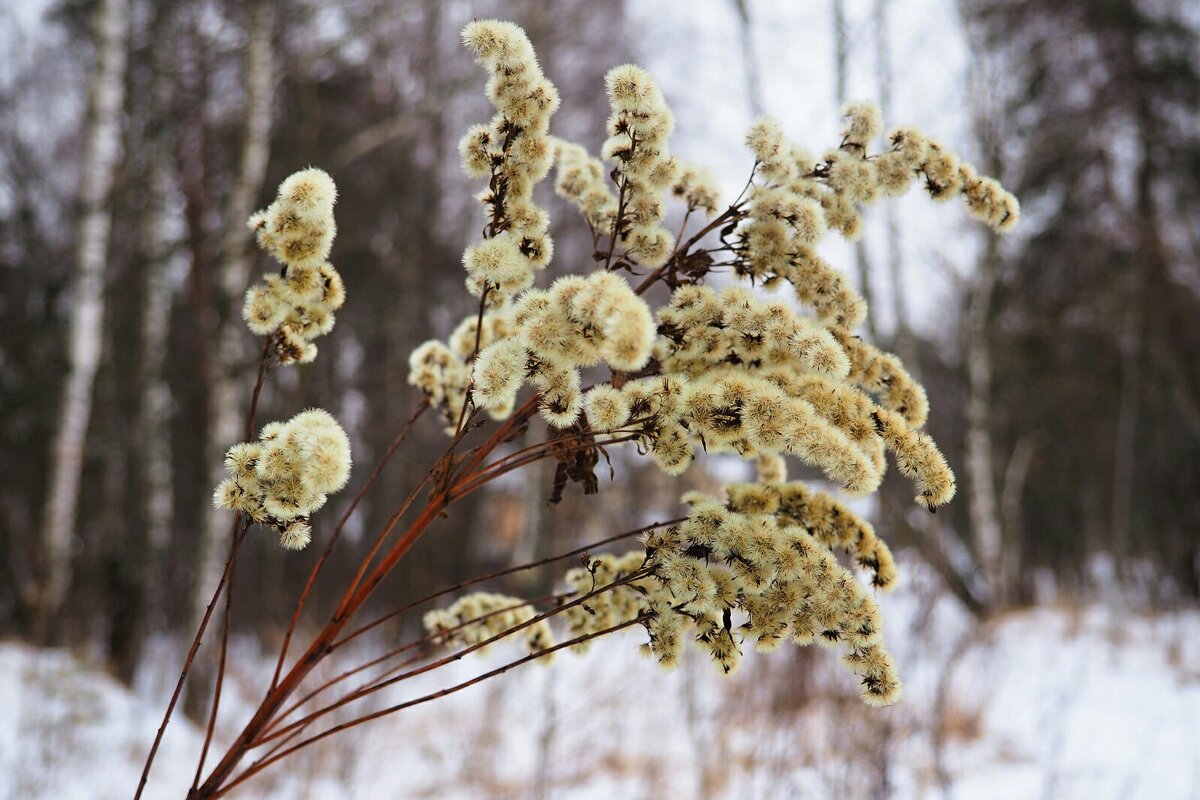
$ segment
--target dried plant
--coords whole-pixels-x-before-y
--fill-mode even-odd
[[[350,454],[347,436],[330,414],[314,409],[253,434],[258,392],[271,365],[304,364],[317,356],[313,339],[330,331],[346,290],[328,259],[333,239],[334,182],[321,170],[307,169],[286,179],[274,204],[250,218],[260,244],[281,266],[246,294],[245,317],[252,332],[265,337],[245,441],[228,450],[228,474],[214,501],[238,514],[229,558],[158,734],[160,739],[214,607],[225,592],[221,658],[206,740],[189,797],[221,797],[271,765],[341,730],[462,689],[512,668],[626,628],[644,628],[647,652],[666,668],[677,664],[684,646],[699,648],[724,672],[735,670],[746,644],[767,652],[787,641],[839,648],[869,704],[894,703],[901,685],[880,637],[882,621],[870,588],[887,590],[897,579],[892,555],[870,524],[829,494],[786,477],[788,455],[816,468],[850,496],[875,492],[887,467],[886,453],[917,486],[916,502],[932,512],[954,495],[954,476],[923,426],[929,411],[925,392],[896,359],[853,333],[866,314],[865,302],[816,251],[827,232],[857,237],[863,207],[921,184],[936,201],[962,196],[969,211],[999,231],[1010,230],[1019,217],[1016,199],[935,141],[908,127],[889,132],[882,151],[871,150],[883,131],[876,107],[851,104],[838,146],[816,159],[791,145],[773,119],[758,119],[745,137],[754,165],[742,194],[724,206],[711,174],[668,151],[674,118],[652,77],[635,65],[616,66],[605,78],[612,111],[600,159],[548,133],[559,99],[521,28],[507,22],[477,21],[464,28],[463,40],[489,74],[487,93],[497,112],[490,123],[470,128],[458,147],[466,173],[486,181],[482,238],[463,253],[467,289],[480,302],[445,342],[432,339],[412,351],[409,380],[423,400],[330,533],[296,604],[269,688],[254,713],[206,777],[204,767],[218,711],[231,604],[230,583],[241,544],[254,525],[272,527],[290,550],[310,543],[313,514],[349,479]],[[727,485],[723,499],[687,493],[688,514],[558,556],[473,579],[369,621],[359,618],[364,604],[422,534],[453,504],[505,474],[546,458],[556,463],[552,502],[573,482],[589,495],[600,491],[594,469],[611,448],[630,443],[670,475],[679,475],[703,452],[734,453],[757,464],[757,481]],[[351,513],[426,409],[440,414],[449,444],[372,542],[333,612],[299,657],[288,662],[289,644],[312,587]],[[431,600],[514,572],[580,557],[555,594],[529,601],[491,593],[469,594],[424,615],[426,634],[312,686],[316,665],[347,653],[344,645]],[[330,712],[510,637],[522,639],[528,654],[450,688],[329,725]],[[594,263],[584,271],[532,288],[554,255],[548,215],[535,201],[534,188],[556,168],[554,189],[581,212],[591,231]],[[594,554],[596,546],[638,538],[640,546],[622,555]],[[534,444],[515,444],[539,413],[547,427]],[[665,225],[669,201],[683,206],[682,224],[674,234]]]

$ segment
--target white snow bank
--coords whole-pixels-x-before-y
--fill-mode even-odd
[[[1188,798],[1200,792],[1200,612],[1125,618],[1104,607],[1043,609],[1012,614],[979,632],[949,600],[937,599],[918,583],[885,600],[889,639],[907,684],[904,700],[893,709],[869,710],[854,700],[853,679],[818,648],[749,658],[740,674],[724,679],[696,661],[669,675],[635,654],[639,633],[601,642],[584,656],[560,655],[552,669],[529,665],[455,695],[332,738],[246,784],[247,797],[380,798],[848,797],[1061,798]],[[129,798],[173,680],[168,659],[146,671],[158,675],[145,699],[65,654],[5,643],[0,657],[0,798]],[[195,728],[176,718],[154,769],[148,797],[183,798],[201,739]],[[406,683],[388,702],[445,688],[513,655],[500,651]],[[246,697],[267,666],[234,672],[222,736],[226,742],[250,710]]]

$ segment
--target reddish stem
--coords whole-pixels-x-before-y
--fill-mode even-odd
[[[293,634],[300,615],[321,570],[328,559],[346,524],[399,446],[407,436],[418,419],[429,407],[428,402],[423,402],[410,417],[401,431],[395,438],[338,522],[323,552],[311,571],[304,588],[298,600],[287,628],[271,684],[271,689],[277,685]]]
[[[216,603],[228,580],[242,541],[252,523],[248,520],[239,535],[240,514],[235,514],[229,555],[222,575],[198,626],[175,688],[146,760],[134,798],[140,800],[160,744],[182,691]],[[258,366],[257,375],[248,412],[243,442],[251,440],[261,393],[270,364],[270,348],[272,340],[270,336],[265,338]],[[218,681],[223,674],[225,650],[223,645]],[[211,738],[211,731],[214,721],[210,719],[209,730],[205,744],[205,753]],[[214,700],[220,694],[217,683]],[[215,717],[216,707],[214,702],[213,713]]]
[[[596,548],[659,528],[677,524],[684,521],[686,517],[656,523],[609,537],[580,547],[559,555],[528,563],[507,568],[461,582],[421,598],[384,615],[348,634],[332,646],[336,649],[383,623],[434,599],[470,586],[508,575],[542,566],[589,552]]]
[[[236,556],[242,540],[249,528],[248,522],[237,538],[220,580],[217,585],[195,634],[176,685],[144,766],[135,795],[133,800],[139,800],[144,790],[149,773],[166,728],[176,706],[213,611],[228,578],[233,560]]]
[[[258,740],[255,744],[262,744],[275,739],[295,729],[356,700],[400,682],[436,669],[459,660],[466,656],[569,609],[581,605],[600,594],[648,576],[649,570],[637,570],[580,596],[569,602],[548,611],[538,614],[523,622],[485,639],[462,648],[449,655],[343,696],[337,701],[283,727],[273,733]],[[538,651],[543,654],[549,651]]]
[[[448,688],[386,708],[333,727],[262,760],[256,762],[227,786],[217,792],[214,797],[221,796],[272,764],[309,745],[342,731],[402,710],[453,694],[488,679],[504,673],[513,668],[538,659],[555,652],[645,622],[650,616],[641,615],[619,624],[565,641],[545,650],[531,654]]]
[[[210,713],[207,724],[205,737],[191,789],[193,792],[198,785],[212,740],[218,715],[227,659],[228,643],[231,626],[232,603],[236,566],[236,551],[240,545],[236,538],[231,544],[231,553],[228,564],[228,577],[222,628],[219,660]],[[235,526],[240,516],[235,514]],[[247,531],[250,523],[248,520]]]
[[[192,794],[196,798],[211,798],[228,788],[222,786],[249,749],[255,745],[284,703],[319,662],[332,650],[332,646],[344,628],[377,587],[451,501],[447,493],[440,492],[432,496],[422,512],[399,539],[393,544],[381,562],[358,584],[348,587],[332,619],[317,635],[306,651],[274,688],[268,691],[258,709],[198,790]],[[528,401],[490,436],[487,441],[476,449],[463,469],[468,474],[480,464],[524,423],[536,408],[536,396]],[[380,535],[381,542],[399,521],[400,515],[394,515]],[[435,469],[450,469],[452,465],[444,455]],[[359,569],[361,575],[372,560],[370,555]]]
[[[433,632],[399,646],[350,670],[345,671],[310,691],[278,714],[273,722],[267,729],[268,733],[291,714],[325,690],[355,675],[423,645],[429,645],[441,638],[500,614],[519,608],[563,600],[571,596],[571,592],[565,593],[553,593],[529,600],[521,601],[463,621],[453,627]],[[422,657],[418,655],[392,666],[355,691],[358,692],[392,675],[398,670]]]

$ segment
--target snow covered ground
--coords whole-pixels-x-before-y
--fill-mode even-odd
[[[719,798],[882,797],[1164,799],[1200,798],[1200,611],[1147,617],[1122,615],[1101,606],[1039,609],[1011,614],[980,632],[951,601],[935,597],[919,580],[885,602],[890,644],[907,684],[901,704],[885,710],[867,709],[853,698],[853,681],[825,651],[814,648],[750,657],[739,674],[723,679],[699,661],[667,674],[635,654],[639,632],[601,642],[586,655],[561,655],[551,669],[532,664],[452,696],[333,738],[247,784],[243,797],[328,798]],[[0,657],[0,798],[130,798],[170,686],[173,658],[147,669],[135,693],[65,653],[4,644]],[[181,799],[190,782],[201,735],[184,721],[174,721],[156,764],[148,797]],[[230,685],[235,688],[223,737],[248,713],[247,699],[269,671],[264,661],[236,657]],[[423,694],[472,676],[511,654],[499,651],[414,681],[388,700]]]

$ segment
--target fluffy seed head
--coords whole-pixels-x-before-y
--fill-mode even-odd
[[[584,396],[584,407],[587,418],[594,431],[609,431],[619,428],[628,420],[630,411],[628,403],[623,394],[609,384],[601,384],[589,390]]]
[[[339,491],[348,481],[351,466],[350,445],[346,433],[329,413],[321,409],[313,408],[296,415],[291,422],[298,452],[304,466],[307,489],[318,494],[326,494]]]
[[[746,144],[758,162],[770,162],[782,155],[784,148],[783,133],[777,121],[769,117],[760,117],[753,122],[746,136]]]

